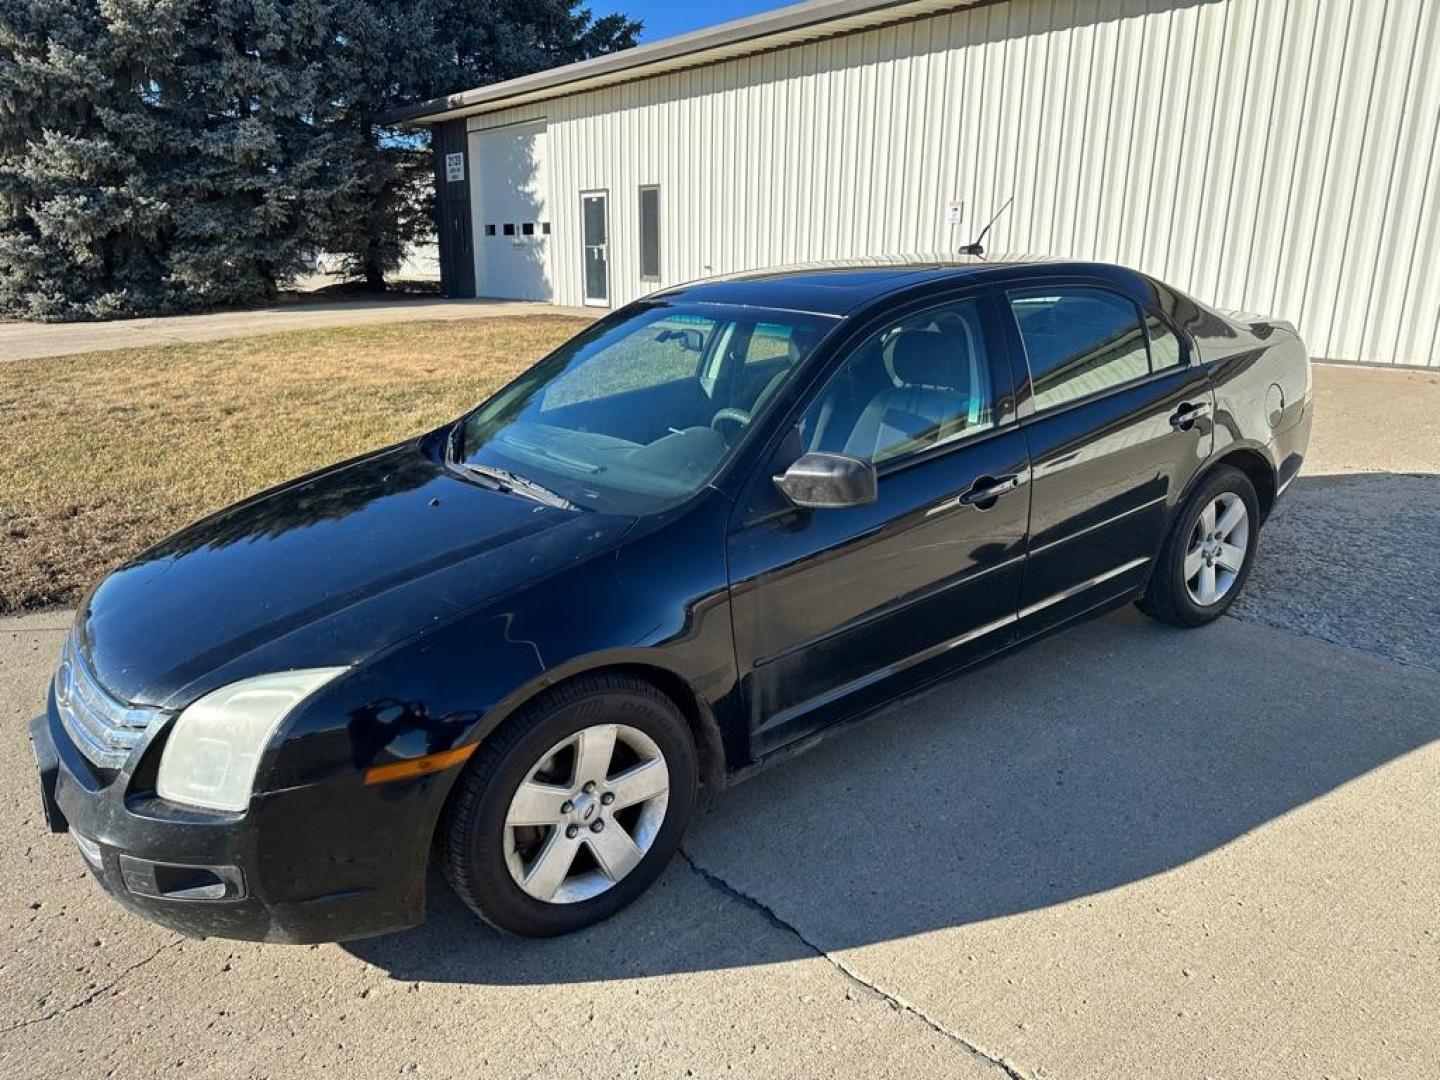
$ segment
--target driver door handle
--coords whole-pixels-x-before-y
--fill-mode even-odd
[[[1028,474],[1013,474],[997,478],[982,476],[973,483],[969,490],[959,497],[960,504],[974,506],[982,510],[990,508],[979,504],[992,504],[999,496],[1019,488],[1028,481]]]
[[[1195,404],[1183,403],[1170,417],[1171,426],[1179,430],[1187,430],[1198,420],[1210,415],[1212,411],[1212,405],[1208,402],[1200,402]]]

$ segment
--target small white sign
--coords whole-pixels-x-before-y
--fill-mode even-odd
[[[965,201],[963,198],[949,201],[947,205],[947,223],[952,226],[963,224],[965,217]]]
[[[445,160],[446,176],[447,182],[458,182],[465,180],[464,167],[464,152],[446,153]]]

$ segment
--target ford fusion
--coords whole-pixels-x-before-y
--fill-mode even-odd
[[[263,492],[185,529],[106,577],[81,605],[32,733],[49,827],[68,832],[99,885],[135,913],[187,934],[309,943],[392,931],[421,921],[431,862],[477,915],[507,932],[547,936],[594,924],[638,897],[676,851],[697,799],[895,699],[1062,627],[1132,601],[1160,621],[1198,627],[1222,614],[1247,582],[1265,519],[1300,467],[1313,417],[1309,360],[1295,329],[1282,321],[1216,311],[1136,272],[1092,263],[938,264],[800,269],[712,281],[659,293],[602,318],[453,424]]]

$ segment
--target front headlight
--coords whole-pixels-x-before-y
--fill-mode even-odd
[[[283,672],[245,679],[214,691],[187,707],[176,720],[161,759],[156,788],[159,796],[176,802],[215,810],[242,811],[248,806],[259,761],[269,741],[288,713],[300,702],[348,668],[334,667]]]

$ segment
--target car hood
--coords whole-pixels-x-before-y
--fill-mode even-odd
[[[415,441],[361,458],[281,486],[228,508],[179,532],[110,575],[89,596],[78,619],[79,648],[97,678],[113,695],[133,703],[178,707],[214,687],[266,671],[352,664],[548,572],[606,552],[634,519],[585,511],[567,511],[476,485],[450,471],[423,441]]]

